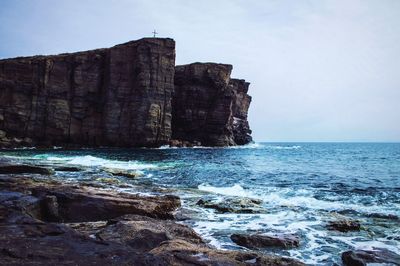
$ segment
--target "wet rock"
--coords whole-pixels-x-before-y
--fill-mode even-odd
[[[364,266],[370,263],[376,263],[388,265],[400,265],[400,255],[393,252],[389,250],[381,248],[375,248],[372,250],[363,250],[347,251],[342,253],[342,260],[344,265],[351,266]]]
[[[0,130],[0,139],[2,139],[6,137],[6,132],[2,130]]]
[[[201,212],[192,209],[184,208],[180,208],[175,212],[174,217],[176,220],[181,221],[192,219],[201,216]]]
[[[261,200],[248,198],[240,198],[235,197],[231,198],[227,198],[220,200],[200,199],[196,204],[204,208],[214,209],[218,212],[223,213],[260,213],[266,211],[259,205],[263,202]]]
[[[27,165],[0,165],[0,174],[28,174],[26,173],[33,174],[51,175],[54,171],[51,169],[37,166]]]
[[[96,178],[96,181],[112,185],[113,184],[120,184],[121,182],[121,181],[115,178],[101,177],[100,178]]]
[[[355,231],[359,231],[361,227],[359,221],[353,220],[340,220],[336,221],[330,221],[327,226],[328,231],[329,230],[333,230],[343,232]]]
[[[373,213],[371,213],[367,215],[368,217],[381,219],[394,220],[400,220],[400,217],[396,215],[392,214]]]
[[[28,178],[18,177],[20,178],[0,178],[0,187],[7,188],[12,191],[16,191],[30,193],[35,197],[41,199],[48,196],[53,196],[57,198],[58,209],[58,213],[61,220],[67,222],[76,222],[106,220],[121,216],[127,214],[137,214],[156,218],[165,219],[173,218],[173,213],[180,205],[180,198],[171,195],[157,196],[148,196],[114,192],[105,189],[64,184],[58,182],[34,181]]]
[[[201,146],[201,142],[199,141],[191,141],[181,140],[177,140],[173,139],[175,140],[170,140],[169,145],[171,147],[190,147]]]
[[[60,166],[62,167],[55,167],[54,169],[55,171],[66,172],[79,172],[83,170],[82,168],[76,167],[64,166]]]
[[[121,176],[134,179],[139,177],[143,175],[142,173],[136,171],[128,170],[114,169],[110,168],[106,168],[105,171],[115,176]]]
[[[300,243],[298,236],[291,234],[264,235],[258,234],[247,235],[245,234],[231,234],[231,240],[237,244],[248,248],[255,249],[270,247],[280,247],[287,248],[298,247]]]
[[[258,265],[266,265],[271,266],[275,265],[296,266],[304,265],[304,264],[296,260],[288,258],[284,258],[270,255],[263,255],[255,253],[232,251],[226,251],[211,249],[204,245],[194,244],[180,239],[162,242],[160,246],[151,250],[149,253],[153,255],[157,258],[163,261],[168,265]]]

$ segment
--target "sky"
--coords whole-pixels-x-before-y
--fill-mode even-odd
[[[112,46],[120,43],[151,36],[154,29],[159,33],[158,37],[170,37],[176,40],[176,64],[185,64],[195,62],[207,62],[228,63],[233,65],[232,77],[245,79],[251,83],[249,93],[253,98],[249,113],[249,119],[255,141],[400,141],[400,1],[396,0],[206,0],[199,1],[177,0],[86,0],[0,0],[0,58],[79,51]]]

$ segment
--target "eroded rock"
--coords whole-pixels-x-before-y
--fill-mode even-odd
[[[174,240],[162,242],[160,246],[150,251],[151,254],[164,261],[168,265],[267,265],[271,266],[275,265],[286,266],[299,266],[305,264],[293,259],[280,257],[269,255],[263,255],[255,253],[234,251],[225,251],[212,249],[204,245],[198,245],[179,239],[178,240]]]
[[[27,174],[25,173],[32,174],[36,174],[49,175],[55,172],[51,169],[37,166],[29,165],[24,165],[20,164],[22,165],[0,165],[0,174]]]
[[[196,204],[204,208],[208,208],[213,209],[221,213],[260,213],[264,211],[261,205],[262,201],[257,199],[246,198],[232,197],[233,198],[228,198],[216,200],[208,199],[200,199]]]
[[[299,237],[295,235],[291,234],[277,234],[273,235],[255,234],[248,235],[246,234],[231,234],[231,240],[237,244],[248,248],[255,249],[270,247],[276,247],[289,248],[298,247],[300,243]]]
[[[381,248],[375,248],[372,250],[363,250],[347,251],[342,253],[342,260],[344,265],[351,266],[364,266],[370,263],[376,263],[388,265],[400,265],[400,255],[393,252],[389,250]]]
[[[327,226],[327,229],[330,230],[334,230],[342,232],[357,231],[359,231],[361,227],[360,222],[355,220],[340,220],[336,221],[330,221]]]

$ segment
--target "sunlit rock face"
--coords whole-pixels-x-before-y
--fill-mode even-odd
[[[0,147],[34,146],[96,147],[100,146],[123,147],[157,147],[174,141],[212,146],[242,145],[251,141],[249,126],[247,120],[247,113],[251,99],[247,92],[249,84],[243,80],[230,79],[232,65],[209,63],[197,63],[175,67],[175,41],[168,38],[145,38],[109,48],[50,56],[36,56],[0,60]]]

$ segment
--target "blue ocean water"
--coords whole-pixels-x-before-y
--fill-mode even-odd
[[[188,219],[181,222],[190,225],[214,246],[227,249],[243,249],[230,240],[231,233],[294,233],[300,236],[301,242],[300,247],[292,249],[265,249],[260,252],[270,253],[297,258],[311,265],[330,265],[334,263],[341,264],[340,255],[345,250],[358,248],[369,249],[381,247],[400,253],[400,143],[256,143],[245,146],[225,148],[174,148],[164,147],[157,149],[91,149],[75,151],[55,150],[17,150],[0,152],[1,156],[12,160],[52,166],[63,165],[74,165],[84,168],[82,172],[56,172],[55,178],[70,182],[97,182],[102,183],[109,188],[132,193],[140,192],[151,193],[172,193],[181,197]],[[219,213],[212,209],[207,209],[196,204],[201,197],[218,203],[230,198],[251,198],[261,200],[260,213]],[[326,230],[326,224],[330,221],[340,219],[358,219],[362,226],[362,231],[344,233]],[[114,171],[133,171],[139,173],[140,177],[134,179],[110,174],[110,170]]]

